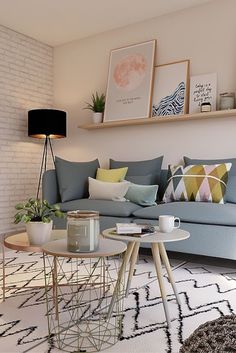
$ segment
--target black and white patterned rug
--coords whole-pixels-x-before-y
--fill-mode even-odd
[[[178,306],[167,278],[165,278],[165,284],[168,296],[168,302],[172,325],[169,330],[166,325],[163,307],[158,286],[156,280],[154,266],[150,257],[141,257],[139,263],[136,268],[132,283],[131,293],[125,301],[122,326],[122,332],[120,340],[116,345],[104,351],[108,353],[178,353],[183,342],[199,325],[222,316],[236,313],[236,269],[211,266],[203,266],[192,263],[186,263],[181,265],[180,261],[171,261],[172,267],[178,267],[173,271],[182,304]],[[7,258],[7,285],[14,286],[7,290],[7,300],[0,303],[0,351],[5,353],[9,352],[56,353],[61,352],[53,346],[53,340],[49,343],[45,340],[47,336],[47,319],[45,315],[46,309],[44,290],[39,288],[27,289],[30,284],[43,284],[42,258],[39,254],[8,251],[6,254]],[[15,288],[16,284],[21,284],[22,289]]]

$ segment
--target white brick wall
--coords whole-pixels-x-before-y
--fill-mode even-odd
[[[29,109],[38,108],[45,108],[52,107],[53,101],[53,49],[48,46],[28,37],[13,31],[0,25],[0,233],[11,230],[16,227],[13,222],[13,217],[15,213],[14,207],[16,203],[36,195],[37,184],[42,152],[42,141],[27,137],[27,113]]]

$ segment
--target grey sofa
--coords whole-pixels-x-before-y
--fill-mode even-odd
[[[190,232],[190,238],[186,240],[178,242],[168,243],[166,245],[167,250],[230,259],[236,260],[236,204],[232,203],[221,204],[200,202],[186,202],[160,203],[155,206],[146,207],[142,207],[131,202],[125,202],[102,200],[91,200],[87,198],[83,198],[65,202],[61,202],[58,186],[57,176],[55,170],[48,170],[43,177],[43,198],[47,199],[50,204],[59,203],[62,211],[65,212],[78,209],[83,210],[97,210],[100,214],[100,222],[101,230],[115,226],[116,223],[125,222],[127,223],[132,222],[158,224],[158,215],[169,214],[181,218],[181,228]],[[162,170],[160,175],[159,184],[159,198],[161,199],[167,180],[167,170]],[[66,219],[54,219],[54,226],[57,228],[66,228]]]

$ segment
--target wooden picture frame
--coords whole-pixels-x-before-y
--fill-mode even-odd
[[[106,95],[106,99],[104,117],[103,122],[112,121],[133,119],[150,117],[151,103],[153,80],[154,63],[156,46],[156,39],[112,50],[110,56]]]
[[[189,95],[189,72],[190,60],[183,60],[165,64],[156,66],[154,72],[154,83],[152,103],[152,117],[164,116],[171,115],[182,115],[188,113]]]

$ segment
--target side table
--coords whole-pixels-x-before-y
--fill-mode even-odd
[[[120,262],[114,255],[119,255],[125,251],[127,247],[125,243],[101,238],[98,250],[94,252],[80,253],[74,253],[67,251],[67,244],[66,239],[54,241],[43,245],[44,260],[45,278],[45,285],[49,338],[54,337],[56,347],[67,352],[92,352],[107,348],[117,342],[120,332],[121,326],[123,298],[123,280],[121,275],[117,278]],[[107,316],[111,301],[113,304],[114,315]]]
[[[2,282],[3,297],[3,301],[5,301],[6,297],[6,270],[5,251],[5,247],[10,249],[13,250],[19,251],[32,252],[41,253],[42,251],[41,245],[30,245],[26,231],[21,233],[11,235],[6,237],[5,238],[2,245],[2,266],[3,278]],[[66,230],[52,230],[51,237],[52,241],[53,240],[61,239],[66,237]]]
[[[140,243],[149,243],[151,246],[152,254],[157,276],[164,308],[166,319],[168,326],[170,326],[170,317],[167,303],[167,299],[163,279],[162,267],[161,262],[161,257],[167,272],[168,276],[178,303],[180,302],[172,271],[171,268],[164,244],[166,242],[170,242],[183,240],[189,238],[190,234],[189,232],[179,229],[175,229],[170,233],[166,233],[160,232],[157,226],[155,233],[146,236],[141,238],[136,236],[130,235],[121,235],[115,234],[115,228],[111,228],[103,231],[102,233],[105,238],[109,238],[115,240],[122,240],[128,242],[127,249],[123,261],[119,275],[123,276],[127,266],[130,260],[130,265],[127,283],[126,288],[126,296],[128,295],[136,261],[137,259]],[[112,310],[113,302],[110,306],[110,313]]]

